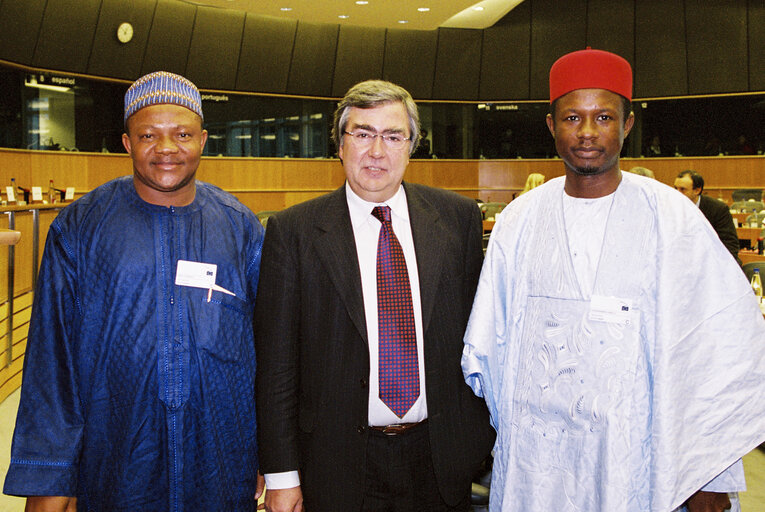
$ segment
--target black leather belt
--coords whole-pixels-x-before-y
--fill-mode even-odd
[[[384,426],[369,426],[370,429],[380,432],[386,435],[392,436],[399,435],[403,434],[415,427],[425,424],[428,420],[426,419],[420,422],[410,423],[393,424]]]

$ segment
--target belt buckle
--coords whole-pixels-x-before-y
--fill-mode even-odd
[[[388,436],[394,436],[402,433],[406,431],[410,427],[406,425],[396,424],[386,425],[382,430],[382,433]]]

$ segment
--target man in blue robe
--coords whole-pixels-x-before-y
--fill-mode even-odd
[[[50,226],[35,295],[22,383],[21,399],[4,493],[28,497],[28,510],[149,511],[254,511],[258,469],[254,394],[255,360],[252,320],[264,232],[255,215],[228,193],[194,178],[208,133],[202,129],[201,97],[196,87],[182,76],[157,71],[138,80],[126,92],[124,145],[133,160],[133,174],[102,185],[63,210]]]
[[[752,292],[738,267],[700,211],[674,190],[654,180],[619,171],[619,153],[635,119],[630,107],[633,74],[627,61],[611,53],[589,49],[565,55],[554,64],[550,74],[551,112],[546,120],[567,173],[514,200],[501,214],[491,237],[465,339],[462,366],[468,384],[486,400],[497,435],[490,507],[491,511],[622,512],[668,512],[685,506],[690,511],[721,511],[736,503],[735,492],[745,489],[741,458],[765,439],[765,322]]]

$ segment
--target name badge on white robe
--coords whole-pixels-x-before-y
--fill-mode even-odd
[[[629,325],[633,316],[632,305],[632,301],[622,298],[593,295],[590,302],[590,309],[588,317],[591,321],[596,321],[614,323]]]
[[[205,263],[182,260],[178,260],[177,264],[175,285],[193,287],[207,289],[208,291],[207,301],[210,302],[213,290],[225,293],[234,296],[235,294],[215,284],[217,269],[217,265]]]

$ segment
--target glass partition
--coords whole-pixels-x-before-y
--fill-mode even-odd
[[[53,73],[32,72],[0,65],[0,138],[1,147],[67,151],[124,152],[121,141],[124,92],[129,84]],[[625,144],[622,156],[639,157],[762,154],[765,146],[765,93],[642,100],[632,102],[637,122]],[[330,139],[332,117],[337,100],[202,91],[205,126],[210,135],[204,154],[211,156],[323,158],[335,157],[335,148]],[[424,139],[414,158],[486,159],[554,158],[554,144],[545,123],[548,102],[503,102],[419,102]]]

